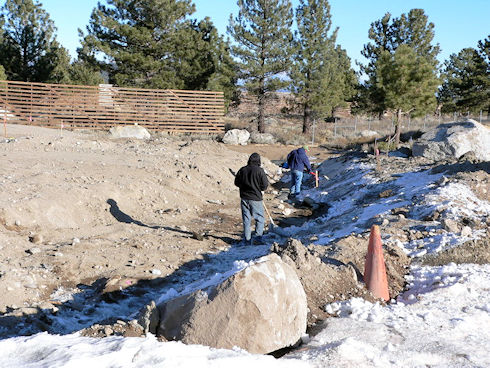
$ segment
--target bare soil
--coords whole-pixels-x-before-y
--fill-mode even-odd
[[[294,146],[274,145],[227,146],[212,140],[196,140],[156,135],[148,142],[128,139],[113,140],[104,132],[82,131],[62,131],[30,126],[7,125],[7,139],[0,139],[0,252],[0,314],[27,315],[41,308],[56,309],[57,301],[54,292],[83,285],[96,285],[103,293],[125,289],[140,282],[159,280],[173,273],[185,264],[225,250],[240,240],[242,229],[238,190],[234,185],[234,173],[244,165],[252,152],[258,152],[263,158],[263,165],[272,184],[266,193],[266,204],[277,222],[299,223],[316,214],[311,208],[299,205],[295,207],[282,200],[287,185],[279,181],[282,171],[275,163],[282,162]],[[365,294],[352,276],[356,269],[362,271],[367,239],[361,236],[345,238],[345,264],[352,263],[344,272],[348,277],[335,279],[336,294],[316,300],[310,318],[311,323],[326,316],[320,307],[327,302]],[[391,284],[390,295],[395,295],[403,289],[403,275],[409,262],[392,249],[387,266]],[[473,184],[480,195],[488,198],[488,172],[479,172],[486,181],[478,180]],[[323,147],[311,147],[310,155],[316,156],[318,163],[334,154]],[[328,249],[311,246],[310,250],[318,259],[329,260]],[[471,182],[476,173],[468,173],[467,181]],[[285,215],[284,207],[292,207],[290,215]],[[315,285],[311,285],[311,296],[315,293]]]

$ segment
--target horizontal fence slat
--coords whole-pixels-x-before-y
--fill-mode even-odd
[[[114,87],[109,85],[89,86],[50,84],[9,81],[0,81],[0,117],[2,113],[9,122],[51,127],[59,127],[62,122],[65,127],[77,129],[106,129],[119,125],[139,125],[152,129],[173,132],[184,132],[219,133],[224,132],[224,118],[225,110],[223,93],[212,91],[158,90]]]

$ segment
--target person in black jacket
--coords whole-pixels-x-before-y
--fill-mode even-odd
[[[244,232],[244,240],[245,244],[252,244],[251,227],[252,216],[255,220],[255,231],[256,241],[260,243],[264,228],[264,221],[263,196],[262,192],[267,188],[269,183],[266,175],[264,171],[261,167],[261,159],[259,153],[254,153],[249,157],[247,165],[243,167],[237,172],[234,183],[240,189],[241,207]]]

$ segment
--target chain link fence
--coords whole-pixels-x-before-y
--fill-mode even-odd
[[[345,137],[347,138],[359,136],[367,136],[372,132],[376,132],[378,135],[385,136],[394,134],[395,128],[395,117],[382,119],[354,116],[354,117],[338,119],[334,122],[326,122],[315,120],[312,132],[312,143],[323,141],[325,137]],[[437,126],[439,124],[472,119],[483,124],[490,125],[490,118],[486,112],[481,111],[477,114],[462,114],[458,113],[439,115],[441,116],[428,115],[418,118],[404,117],[402,120],[402,132],[419,131],[426,131]]]

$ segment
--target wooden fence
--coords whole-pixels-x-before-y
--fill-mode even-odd
[[[220,133],[224,131],[224,98],[222,92],[174,90],[156,90],[112,87],[113,85],[83,86],[20,82],[12,81],[0,81],[0,118],[5,122],[50,127],[98,129],[108,129],[114,126],[138,124],[149,129],[171,132],[210,133]]]

